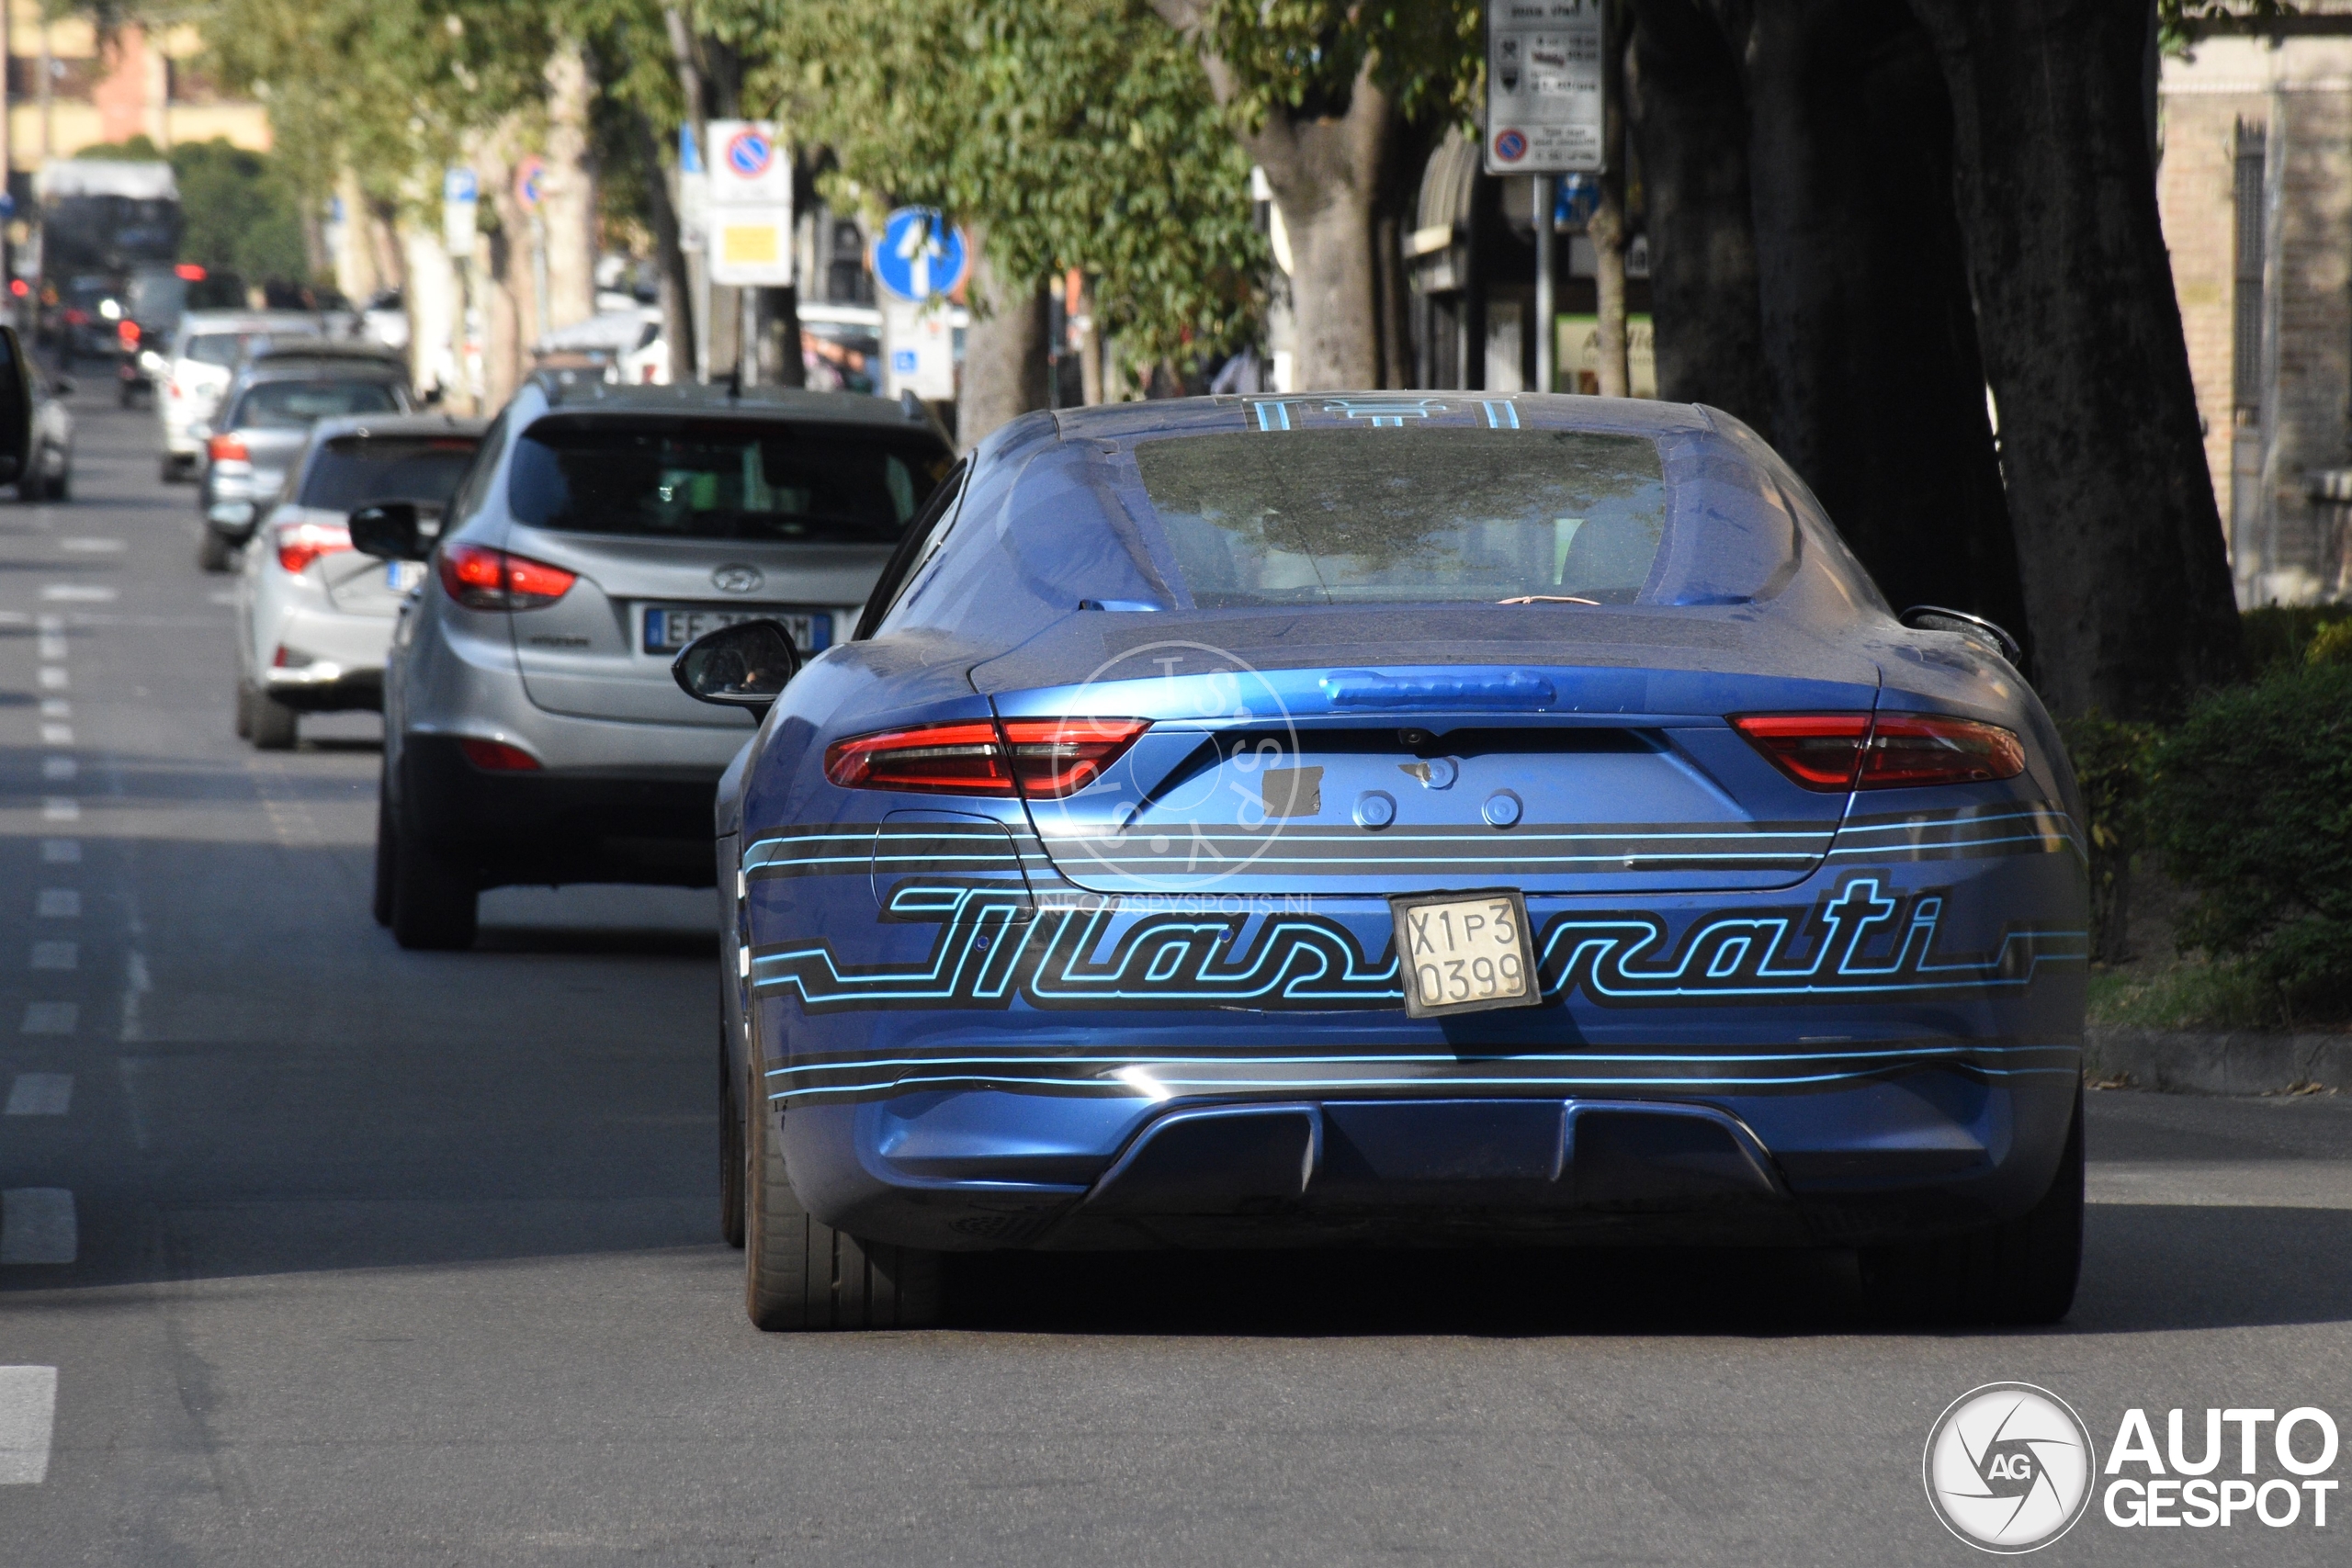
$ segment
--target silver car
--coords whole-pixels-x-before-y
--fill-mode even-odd
[[[197,498],[203,525],[197,559],[207,571],[227,570],[237,547],[252,536],[258,519],[281,494],[290,468],[307,446],[312,427],[324,417],[402,413],[413,408],[405,364],[382,351],[342,344],[312,343],[272,347],[254,355],[224,393],[218,416],[207,432],[207,457]]]
[[[741,715],[697,703],[676,686],[669,668],[681,647],[716,626],[763,616],[786,622],[808,657],[844,641],[895,544],[954,461],[946,439],[919,406],[856,395],[693,386],[619,387],[547,372],[528,381],[500,415],[450,506],[423,586],[400,614],[385,671],[385,762],[379,806],[376,912],[407,948],[465,948],[474,940],[478,891],[491,886],[605,881],[707,887],[716,783],[750,736]],[[352,514],[354,545],[390,558],[424,556],[414,508],[393,506]]]
[[[169,361],[162,374],[155,403],[164,440],[161,478],[168,484],[191,476],[204,456],[204,438],[198,433],[209,423],[236,371],[251,355],[292,338],[317,339],[324,331],[319,317],[302,313],[232,310],[190,310],[182,317],[168,347]]]
[[[351,510],[386,501],[410,501],[435,522],[477,453],[484,423],[433,415],[388,415],[322,420],[287,484],[282,500],[263,518],[254,546],[246,550],[236,595],[238,731],[260,750],[284,750],[295,745],[301,713],[379,707],[384,659],[397,611],[424,575],[422,562],[384,561],[353,551],[346,520]]]

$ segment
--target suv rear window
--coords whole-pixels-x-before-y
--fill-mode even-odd
[[[264,382],[250,388],[222,428],[275,429],[301,429],[325,417],[401,412],[401,406],[393,386],[380,380],[296,380]]]
[[[1542,599],[1630,604],[1646,581],[1666,529],[1667,489],[1657,443],[1640,436],[1569,432],[1377,428],[1218,434],[1139,443],[1135,457],[1145,489],[1194,603],[1202,607]]]
[[[724,419],[557,416],[537,422],[516,443],[509,480],[508,508],[518,522],[555,530],[625,536],[838,543],[894,544],[954,461],[944,446],[930,434],[831,424]]]
[[[477,451],[478,438],[470,435],[430,436],[347,436],[334,437],[315,456],[303,480],[299,504],[308,508],[344,512],[375,502],[400,500],[447,503]]]

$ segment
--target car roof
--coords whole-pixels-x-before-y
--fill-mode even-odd
[[[407,383],[407,366],[395,359],[370,355],[287,355],[248,361],[237,376],[240,387],[267,382],[300,380],[373,379]]]
[[[381,363],[405,367],[405,356],[401,352],[374,342],[312,338],[296,338],[265,347],[252,356],[254,365],[262,366],[290,359],[350,361]]]
[[[203,333],[248,332],[281,330],[290,326],[322,327],[319,317],[310,312],[201,310],[184,312],[180,329],[184,336]]]
[[[487,431],[487,420],[421,413],[417,414],[341,415],[321,420],[313,427],[313,440],[318,443],[352,436],[382,437],[436,435],[479,438]]]
[[[936,424],[920,402],[910,399],[891,400],[861,393],[756,386],[732,390],[725,381],[704,385],[689,382],[660,386],[607,383],[601,379],[553,371],[537,373],[531,379],[545,393],[550,412],[618,416],[652,414],[793,418],[881,428],[922,428],[937,434]]]

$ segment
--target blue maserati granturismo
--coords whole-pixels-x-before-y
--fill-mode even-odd
[[[2086,898],[2080,806],[2065,757],[2006,632],[1960,610],[1891,610],[1804,485],[1754,432],[1711,408],[1577,397],[1387,393],[1219,397],[1027,415],[981,442],[911,521],[854,632],[802,667],[782,626],[748,621],[709,634],[679,656],[679,683],[759,720],[719,791],[717,850],[724,924],[722,1217],[746,1251],[749,1314],[766,1329],[908,1325],[937,1319],[944,1255],[992,1248],[1733,1245],[1853,1250],[1870,1299],[1890,1317],[1997,1324],[2053,1321],[2070,1307],[2080,1259]]]

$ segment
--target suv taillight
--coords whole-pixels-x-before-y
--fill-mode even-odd
[[[577,580],[575,573],[542,562],[486,547],[459,543],[445,547],[437,555],[438,577],[447,593],[462,605],[478,610],[526,610],[542,607],[559,601]]]
[[[249,450],[240,437],[232,434],[225,434],[211,435],[207,444],[208,457],[214,463],[250,461]]]
[[[1999,781],[2016,776],[2024,770],[2024,752],[2018,738],[2008,729],[1976,721],[1925,714],[1742,715],[1729,720],[1735,728],[1795,783],[1810,790],[1827,792]]]
[[[1117,718],[1011,719],[1000,725],[985,720],[927,725],[843,739],[828,747],[823,766],[830,781],[842,787],[933,794],[1058,798],[1076,793],[1099,778],[1149,727],[1149,720]]]

